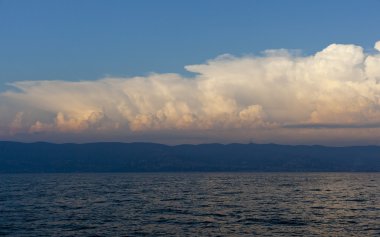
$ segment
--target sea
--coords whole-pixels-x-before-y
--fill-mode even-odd
[[[79,173],[67,174],[0,174],[0,236],[6,236],[288,236],[380,236],[380,173]]]

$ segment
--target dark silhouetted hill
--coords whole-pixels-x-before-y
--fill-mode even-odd
[[[105,143],[71,144],[31,143],[0,142],[0,173],[19,173],[24,172],[28,173],[51,172],[148,172],[187,171],[265,171],[278,172],[282,171],[295,172],[324,171],[367,172],[380,172],[380,147],[374,146],[340,147],[308,146],[293,146],[269,144],[230,144],[226,145],[218,144],[186,145],[171,146],[149,143]]]

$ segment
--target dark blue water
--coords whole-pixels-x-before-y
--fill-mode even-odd
[[[380,173],[209,173],[144,173],[142,174],[32,174],[0,175],[0,235],[21,236],[380,236]]]

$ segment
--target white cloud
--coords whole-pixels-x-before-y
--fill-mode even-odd
[[[380,41],[377,41],[375,44],[374,48],[378,51],[380,51]]]
[[[24,81],[12,83],[16,91],[7,91],[0,94],[0,134],[3,138],[14,139],[20,136],[31,138],[42,133],[49,137],[65,136],[69,134],[100,134],[99,139],[103,136],[112,137],[112,134],[125,134],[129,140],[142,135],[147,140],[151,140],[151,135],[168,134],[175,137],[174,142],[197,135],[193,142],[216,141],[245,141],[250,138],[255,141],[280,142],[334,142],[363,139],[367,142],[378,143],[377,137],[373,135],[374,127],[369,133],[366,124],[380,124],[380,53],[366,54],[360,46],[333,44],[314,55],[305,57],[293,52],[282,49],[265,51],[263,56],[236,57],[229,55],[223,55],[200,65],[185,66],[188,71],[195,73],[194,77],[188,78],[175,74],[154,74],[144,77],[122,78],[106,78],[95,81]],[[339,124],[342,126],[318,126],[318,124]],[[375,49],[380,50],[380,41],[375,44]]]

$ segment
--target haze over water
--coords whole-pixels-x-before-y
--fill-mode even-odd
[[[141,173],[109,174],[98,174],[13,174],[0,176],[0,235],[21,236],[208,236],[380,236],[380,173]]]

